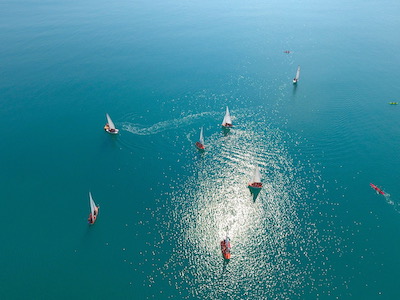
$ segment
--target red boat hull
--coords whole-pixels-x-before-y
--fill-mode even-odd
[[[248,186],[250,188],[261,189],[263,185],[261,184],[263,183],[256,182],[252,182],[254,183],[249,183]]]
[[[226,243],[225,241],[221,241],[221,251],[225,259],[229,260],[231,258],[230,247],[230,242]]]
[[[195,145],[197,148],[197,149],[201,150],[205,150],[205,149],[204,145],[199,142],[196,142]]]
[[[89,224],[92,225],[96,222],[99,211],[99,210],[98,206],[95,211],[95,215],[93,217],[91,213],[89,214],[88,221]]]
[[[385,195],[385,192],[375,185],[371,183],[370,184],[371,188],[372,188],[378,192],[379,194],[384,195]]]

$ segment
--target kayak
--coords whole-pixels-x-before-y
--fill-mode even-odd
[[[380,194],[385,195],[385,192],[381,189],[375,185],[371,183],[370,184],[371,188],[373,188],[376,192]]]

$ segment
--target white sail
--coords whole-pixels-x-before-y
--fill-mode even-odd
[[[260,172],[258,167],[257,165],[254,171],[252,182],[261,183],[261,177]]]
[[[297,80],[299,80],[300,72],[300,66],[298,66],[298,67],[295,78]]]
[[[226,109],[226,113],[223,120],[222,125],[228,124],[232,124],[232,122],[228,107],[227,105]]]
[[[94,213],[96,209],[96,205],[94,201],[90,192],[89,193],[90,201],[90,205],[92,217],[95,215]]]
[[[200,133],[200,136],[199,141],[203,146],[204,144],[203,129],[203,128],[202,126]]]
[[[113,122],[107,112],[106,116],[107,118],[107,122],[108,124],[110,129],[116,129],[116,128]]]

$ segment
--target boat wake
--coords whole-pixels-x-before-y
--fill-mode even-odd
[[[398,213],[400,213],[400,203],[396,201],[395,201],[392,199],[390,194],[386,193],[384,194],[386,195],[383,195],[385,199],[385,202],[391,206],[392,206],[394,210]]]
[[[199,120],[203,119],[207,116],[212,116],[218,114],[215,112],[202,112],[204,113],[193,114],[185,116],[180,118],[158,122],[148,127],[141,126],[141,125],[128,122],[122,123],[122,129],[136,135],[152,135],[167,131],[172,130],[193,124]]]

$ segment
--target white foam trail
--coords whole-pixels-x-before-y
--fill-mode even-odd
[[[400,203],[396,202],[390,198],[390,194],[386,193],[384,194],[386,195],[383,195],[387,204],[391,205],[397,213],[400,213]]]
[[[137,135],[150,135],[157,134],[169,130],[175,129],[192,124],[199,119],[205,117],[203,116],[212,115],[216,112],[204,112],[202,113],[189,115],[178,119],[163,121],[156,123],[149,127],[143,127],[137,124],[126,122],[122,124],[122,129]]]

